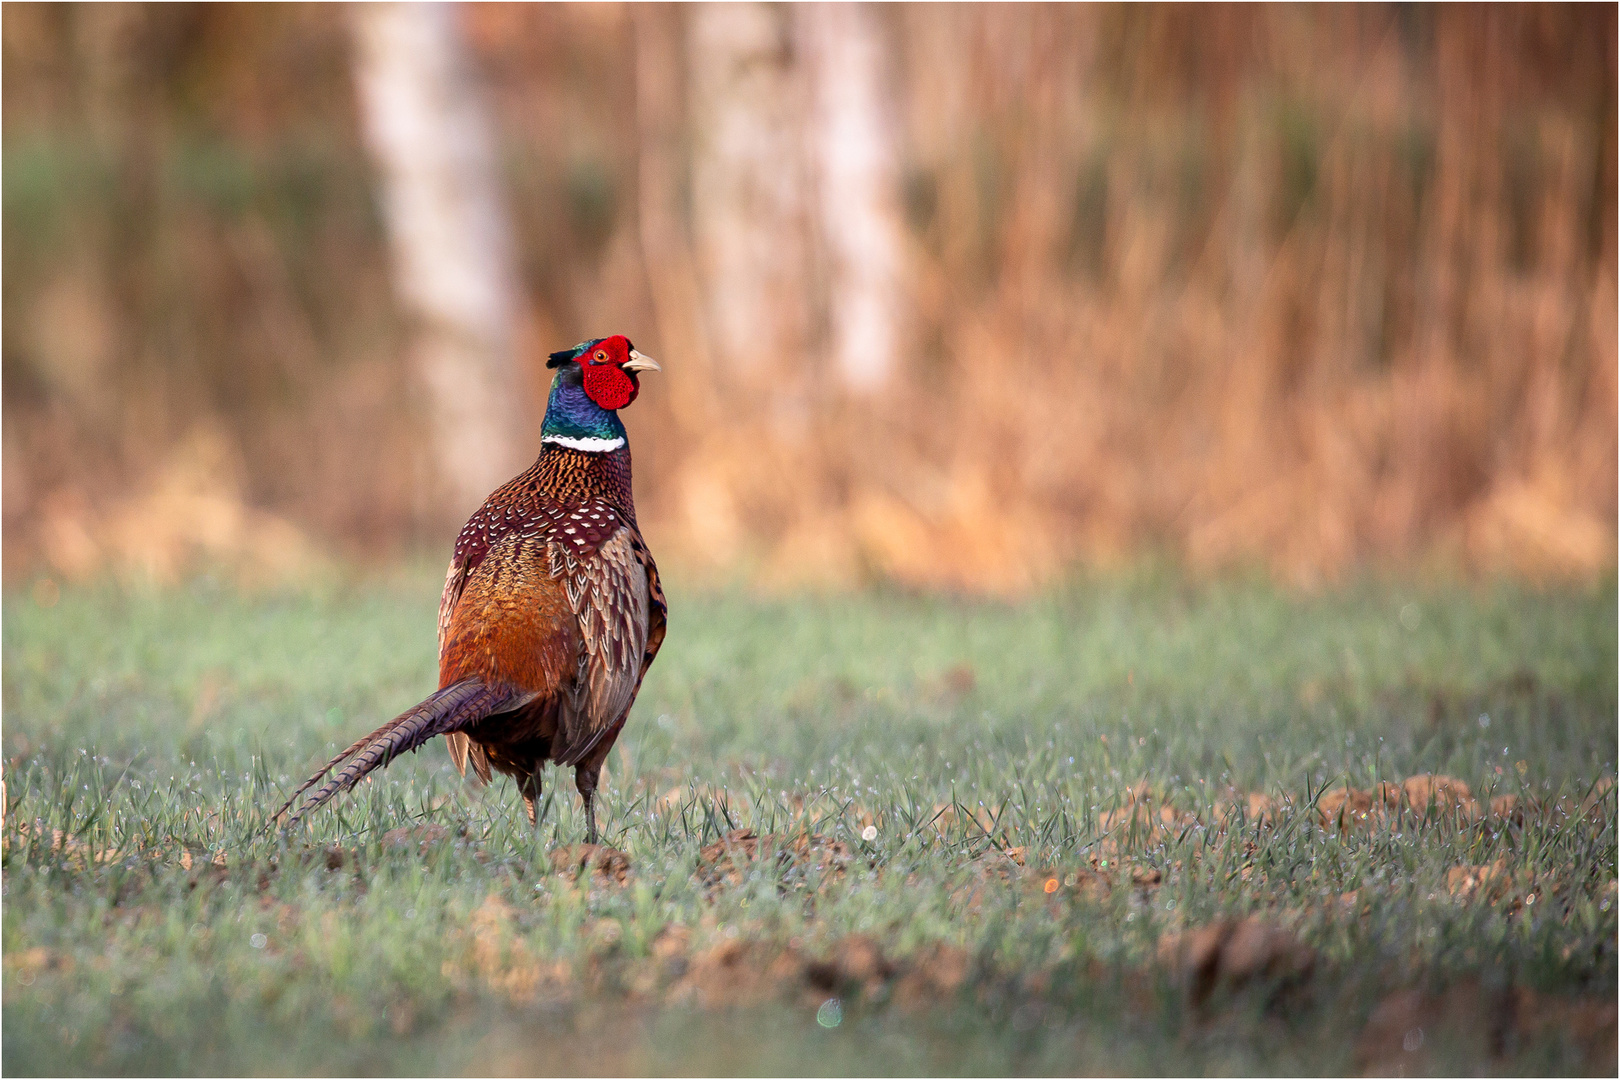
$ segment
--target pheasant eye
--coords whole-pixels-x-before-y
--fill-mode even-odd
[[[594,361],[598,363],[605,362],[607,361],[608,357],[604,350],[597,350],[594,355]]]

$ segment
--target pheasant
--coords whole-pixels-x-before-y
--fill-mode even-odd
[[[317,782],[342,767],[286,820],[289,827],[394,758],[442,734],[462,776],[470,762],[480,783],[497,771],[513,777],[533,824],[544,765],[573,766],[591,843],[598,841],[593,802],[601,770],[665,635],[667,609],[656,566],[637,525],[631,489],[631,458],[625,429],[617,414],[639,393],[639,372],[661,370],[622,336],[612,336],[549,355],[548,367],[557,368],[544,420],[539,458],[529,469],[493,493],[464,526],[455,543],[439,610],[439,691],[348,747],[296,790],[274,817],[278,820]]]

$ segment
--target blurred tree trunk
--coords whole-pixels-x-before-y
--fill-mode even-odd
[[[900,344],[902,245],[896,141],[884,80],[885,49],[878,17],[866,4],[810,4],[791,8],[745,3],[694,6],[689,29],[691,109],[694,133],[693,210],[698,259],[706,278],[713,343],[720,368],[773,397],[779,406],[800,399],[815,377],[807,362],[828,359],[836,385],[862,395],[888,382]]]
[[[475,93],[454,6],[424,3],[377,3],[354,7],[355,70],[365,136],[379,172],[397,294],[411,321],[411,357],[426,394],[430,423],[430,454],[451,511],[459,515],[477,506],[488,492],[521,467],[519,388],[514,351],[515,287],[509,223],[500,194],[489,123]]]
[[[899,168],[884,65],[887,54],[876,12],[866,3],[814,3],[796,8],[810,75],[809,148],[817,190],[819,237],[825,251],[829,349],[844,389],[858,393],[872,393],[889,381],[900,346],[902,235],[899,218]]]
[[[806,239],[807,215],[802,138],[802,82],[795,67],[790,10],[760,3],[694,5],[689,31],[691,113],[694,131],[693,222],[698,260],[706,280],[711,340],[722,384],[742,383],[779,401],[790,394],[781,381],[800,375],[811,335]]]

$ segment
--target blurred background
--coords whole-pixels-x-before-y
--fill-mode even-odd
[[[171,580],[206,563],[269,579],[447,552],[454,531],[488,490],[533,458],[547,384],[546,352],[622,332],[666,366],[628,411],[642,524],[668,576],[1020,593],[1077,566],[1166,558],[1200,572],[1255,565],[1302,587],[1386,566],[1570,579],[1612,573],[1617,554],[1616,6],[774,6],[4,5],[3,506],[6,580],[136,574]]]

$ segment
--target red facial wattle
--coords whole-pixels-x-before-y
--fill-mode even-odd
[[[639,389],[634,379],[611,360],[598,363],[592,362],[592,353],[580,359],[583,370],[583,387],[587,396],[601,408],[612,411],[624,408],[636,398]]]

